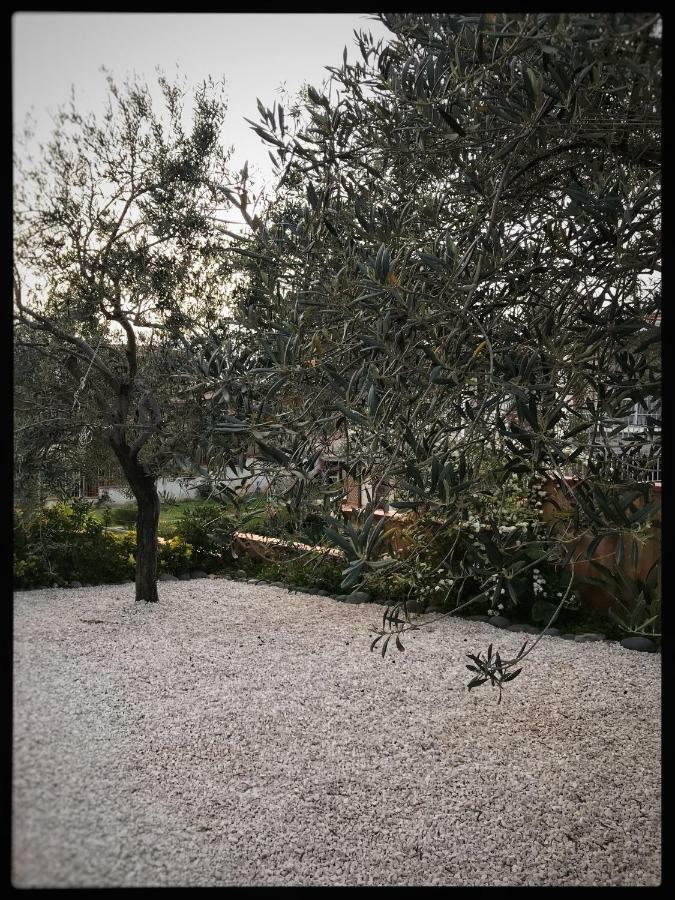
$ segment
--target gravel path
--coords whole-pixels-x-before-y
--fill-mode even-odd
[[[525,637],[476,622],[443,620],[407,637],[405,652],[369,653],[369,626],[382,610],[223,579],[160,584],[160,605],[135,606],[132,585],[23,592],[15,594],[13,882],[16,887],[294,885],[657,885],[660,881],[660,655],[628,651],[613,643],[581,644],[544,637],[518,681],[506,686],[501,706],[488,685],[468,694],[465,652],[483,651],[491,640],[506,652],[516,651]]]

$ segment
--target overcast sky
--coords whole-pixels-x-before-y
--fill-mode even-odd
[[[292,96],[306,81],[318,87],[326,76],[325,65],[340,66],[345,45],[351,62],[361,55],[354,43],[353,30],[369,30],[378,38],[391,33],[369,14],[222,13],[218,14],[122,13],[24,13],[13,15],[13,113],[15,129],[22,127],[29,110],[35,120],[36,139],[46,140],[51,128],[49,113],[68,100],[71,86],[75,86],[76,98],[82,110],[101,110],[106,92],[105,77],[99,70],[102,64],[119,80],[134,72],[151,81],[158,65],[172,79],[177,63],[189,83],[197,83],[209,75],[225,79],[229,105],[223,137],[225,145],[234,145],[233,166],[239,169],[248,158],[252,174],[267,178],[273,171],[265,148],[242,117],[257,121],[256,96],[271,108],[282,85]]]

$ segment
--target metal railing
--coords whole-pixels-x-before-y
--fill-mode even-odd
[[[620,482],[651,483],[662,481],[662,460],[660,454],[646,456],[641,454],[630,454],[605,447],[596,447],[592,456],[593,466],[591,467],[589,457],[586,453],[572,465],[564,468],[564,475],[587,477],[592,469],[601,473],[610,480]]]

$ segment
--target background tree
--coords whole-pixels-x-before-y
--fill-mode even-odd
[[[295,476],[298,494],[310,479],[307,464],[327,437],[343,433],[347,467],[361,467],[376,487],[394,480],[399,507],[430,510],[427,535],[443,535],[447,546],[434,565],[436,582],[448,575],[457,607],[483,599],[495,612],[500,598],[517,600],[517,583],[540,561],[568,562],[575,535],[591,536],[590,554],[603,536],[615,535],[618,555],[627,536],[638,553],[654,506],[638,506],[645,487],[624,474],[617,477],[611,461],[630,452],[614,439],[635,403],[652,404],[660,397],[660,19],[656,14],[596,14],[382,15],[393,36],[387,46],[357,34],[362,61],[336,67],[323,91],[307,89],[301,124],[290,132],[283,109],[260,106],[256,133],[271,146],[281,175],[278,194],[248,246],[251,274],[239,309],[252,340],[251,375],[259,400],[251,409],[247,426]],[[370,571],[396,572],[417,562],[381,559],[371,514],[360,530],[327,519],[327,535],[349,555],[344,587],[354,586]],[[547,527],[539,522],[536,491],[551,477],[574,506],[569,518]],[[629,449],[648,459],[660,452],[653,428]],[[575,493],[565,477],[575,471],[585,478]],[[396,632],[405,627],[395,613],[388,623]]]
[[[89,438],[109,446],[137,502],[136,600],[157,601],[156,570],[159,503],[155,480],[191,454],[199,440],[200,405],[191,388],[195,378],[185,375],[184,353],[196,354],[221,316],[226,290],[227,261],[218,214],[228,203],[222,192],[228,181],[227,155],[219,144],[225,109],[219,86],[209,81],[195,91],[190,130],[184,128],[184,89],[159,77],[163,108],[154,110],[148,86],[129,81],[119,88],[109,76],[109,99],[103,116],[83,115],[73,101],[58,113],[51,141],[41,147],[40,160],[16,159],[14,289],[17,354],[25,363],[17,369],[17,401],[36,447],[73,446]]]

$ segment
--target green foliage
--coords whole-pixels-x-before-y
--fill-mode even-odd
[[[385,533],[386,520],[382,518],[378,521],[375,517],[375,505],[371,501],[362,510],[355,510],[351,520],[338,519],[330,515],[324,514],[324,536],[343,552],[347,559],[347,566],[343,571],[343,579],[341,583],[342,590],[350,590],[363,579],[366,574],[394,568],[396,564],[390,555],[382,555],[382,548],[386,546]]]
[[[481,652],[477,655],[473,654],[467,654],[474,664],[465,667],[476,674],[467,685],[468,691],[489,681],[492,687],[497,686],[499,693],[497,702],[501,704],[503,685],[516,678],[522,671],[522,667],[513,670],[513,666],[525,656],[526,641],[512,661],[502,661],[499,652],[492,654],[492,643],[488,648],[484,658]]]
[[[136,527],[136,523],[138,512],[136,504],[135,505],[125,506],[110,507],[107,511],[110,524],[116,526],[124,526],[130,529]]]
[[[116,532],[106,530],[106,526],[94,516],[87,502],[77,501],[71,505],[59,504],[33,516],[27,516],[19,509],[14,510],[14,588],[25,589],[47,586],[67,586],[72,580],[88,584],[116,583],[135,579],[136,531]],[[188,510],[178,521],[177,528],[180,533],[158,544],[158,572],[179,575],[199,567],[214,572],[232,564],[228,554],[233,528],[231,521],[224,518],[214,519],[214,509]]]
[[[363,578],[363,588],[378,602],[398,603],[402,604],[416,597],[417,582],[412,574],[396,573],[392,574],[368,574]]]
[[[357,34],[362,61],[330,68],[332,84],[305,92],[295,129],[261,104],[257,132],[278,160],[280,190],[242,250],[249,268],[237,291],[239,324],[250,353],[220,418],[248,435],[286,475],[289,498],[337,494],[316,460],[329,447],[342,472],[384,493],[393,486],[395,507],[418,514],[405,558],[393,558],[384,539],[372,540],[373,521],[342,522],[336,512],[323,513],[326,540],[347,555],[342,586],[377,585],[397,604],[401,599],[440,600],[453,612],[474,604],[498,613],[523,607],[539,621],[572,597],[559,582],[579,537],[622,533],[641,541],[656,513],[656,505],[640,505],[640,468],[649,469],[660,454],[660,208],[661,44],[658,13],[484,14],[381,14],[392,35],[387,44]],[[637,402],[654,411],[642,430],[626,434],[626,417]],[[543,484],[551,479],[559,492],[551,524],[542,522]],[[566,478],[583,476],[575,491]]]
[[[193,560],[193,547],[180,537],[175,537],[159,544],[158,551],[158,572],[179,575],[188,573],[191,568],[195,567]]]
[[[532,569],[526,583],[519,585],[522,591],[519,595],[519,602],[514,609],[514,613],[518,606],[529,606],[529,617],[533,623],[543,625],[548,622],[559,603],[564,596],[568,586],[569,576],[561,572],[554,566],[544,561]],[[564,617],[564,611],[574,611],[578,609],[580,604],[578,593],[573,590],[565,601],[562,612]],[[556,621],[557,625],[564,620],[559,617]]]
[[[658,638],[661,636],[661,597],[658,586],[661,559],[654,561],[645,578],[635,574],[631,577],[620,567],[615,570],[611,570],[602,564],[594,560],[592,564],[599,574],[598,576],[585,576],[584,582],[600,587],[613,598],[614,605],[608,614],[625,635],[639,635]]]
[[[227,171],[228,153],[220,142],[225,110],[223,86],[210,79],[194,86],[187,116],[185,84],[159,75],[156,91],[133,75],[118,85],[107,75],[107,102],[101,114],[89,113],[72,99],[53,116],[53,132],[35,155],[23,152],[20,135],[15,159],[13,292],[17,367],[15,402],[22,429],[16,443],[17,488],[27,485],[34,471],[60,483],[71,474],[71,466],[51,463],[95,462],[84,448],[105,447],[108,458],[113,454],[136,500],[151,512],[157,478],[193,471],[206,410],[194,388],[206,374],[217,376],[218,364],[210,365],[209,327],[222,334],[217,322],[228,294],[228,241],[217,218],[230,205],[229,186],[240,182]],[[137,600],[156,602],[153,578],[156,566],[154,516],[142,516],[146,532],[138,553]]]
[[[17,509],[14,514],[14,586],[20,590],[52,585],[65,586],[73,581],[91,584],[124,582],[134,578],[133,546],[136,540],[107,532],[102,524],[92,517],[86,503],[76,503],[71,506],[60,504],[27,518]]]
[[[192,567],[202,569],[208,572],[214,572],[231,564],[232,560],[231,553],[236,523],[231,514],[215,503],[185,510],[175,522],[175,533],[183,542],[191,547],[191,557]]]
[[[272,560],[264,560],[252,554],[238,561],[248,574],[269,582],[280,581],[292,588],[315,589],[322,589],[332,593],[339,593],[342,578],[341,565],[338,561],[319,553],[308,553],[301,556],[293,555]]]

